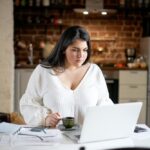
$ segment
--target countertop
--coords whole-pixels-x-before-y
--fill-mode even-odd
[[[146,70],[149,68],[145,67],[147,68],[139,68],[141,67],[137,68],[133,68],[125,67],[120,67],[106,66],[101,66],[99,65],[102,70],[108,70],[112,71],[123,70]],[[38,64],[30,65],[26,64],[28,65],[19,65],[15,66],[15,69],[34,69],[37,65]]]

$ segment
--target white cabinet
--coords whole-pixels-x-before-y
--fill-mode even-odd
[[[24,93],[26,89],[28,81],[32,73],[33,69],[16,69],[15,72],[15,93],[14,91],[15,95],[14,94],[15,98],[14,96],[15,104],[14,102],[15,108],[14,106],[15,110],[15,111],[19,111],[19,103],[20,99]]]
[[[147,71],[145,70],[122,70],[120,71],[119,72],[119,103],[132,102],[140,101],[144,103],[143,104],[141,112],[139,118],[138,123],[146,123],[146,119],[147,101]]]

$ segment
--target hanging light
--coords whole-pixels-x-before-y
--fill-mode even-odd
[[[107,15],[108,14],[107,11],[101,11],[101,15]]]
[[[90,13],[86,10],[84,10],[83,13],[84,15],[88,15]]]

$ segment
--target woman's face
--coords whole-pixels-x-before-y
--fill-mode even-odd
[[[65,62],[66,64],[64,65],[71,67],[69,66],[79,67],[84,63],[87,58],[88,54],[88,47],[87,42],[81,39],[76,39],[78,40],[75,40],[72,44],[68,46],[65,52],[65,58],[66,58]]]

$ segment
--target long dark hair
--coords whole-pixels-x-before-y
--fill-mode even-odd
[[[68,46],[73,43],[76,39],[81,39],[87,42],[88,49],[88,53],[87,58],[84,63],[85,65],[88,62],[91,54],[91,50],[90,37],[88,33],[83,27],[77,26],[72,26],[68,28],[64,31],[59,40],[52,51],[52,52],[46,59],[41,62],[41,66],[45,67],[46,68],[62,67],[63,68],[65,64],[65,55],[64,53]]]

